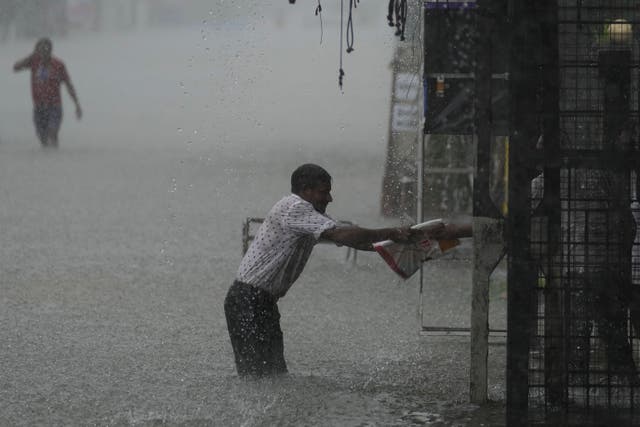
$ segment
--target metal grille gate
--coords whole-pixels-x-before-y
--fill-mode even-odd
[[[638,135],[638,101],[640,0],[542,0],[534,2],[511,1],[512,46],[510,55],[511,133],[508,240],[509,244],[509,270],[507,392],[507,425],[551,425],[555,426],[640,425],[640,379],[638,375],[640,320],[640,256],[635,239],[637,214],[636,171],[640,163]]]

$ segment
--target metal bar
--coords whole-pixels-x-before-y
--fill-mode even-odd
[[[470,174],[474,172],[474,168],[447,168],[439,167],[433,168],[429,167],[424,169],[425,174],[433,173],[438,174],[436,173],[451,174]]]
[[[561,25],[565,25],[568,24],[572,25],[576,24],[585,25],[601,25],[605,23],[601,20],[561,20],[557,22]],[[634,23],[634,21],[629,22]],[[636,21],[635,21],[636,24],[638,22]],[[632,9],[627,9],[630,10]]]
[[[475,160],[473,194],[473,228],[474,240],[470,322],[470,375],[469,390],[471,403],[483,404],[487,401],[488,382],[489,288],[489,277],[494,266],[486,255],[490,250],[485,246],[487,235],[485,231],[495,229],[487,223],[502,216],[491,200],[489,191],[490,184],[492,129],[492,29],[495,25],[491,16],[491,0],[482,0],[481,4],[483,13],[476,16],[475,25],[475,78],[474,85],[475,97],[474,108]]]
[[[636,10],[634,6],[628,6],[626,7],[622,5],[617,5],[613,2],[609,2],[606,6],[606,10],[614,11],[618,11],[622,10],[631,12]],[[580,3],[580,9],[583,10],[602,11],[603,7],[601,3],[599,3],[595,6],[589,6],[588,4]],[[559,11],[570,10],[572,11],[575,10],[576,5],[567,6],[559,5],[558,8]],[[602,21],[598,21],[599,23],[603,23]]]
[[[510,78],[509,83],[511,122],[509,153],[508,217],[507,226],[508,265],[507,322],[508,327],[507,342],[507,401],[506,425],[511,426],[529,426],[529,348],[531,329],[531,316],[530,312],[531,292],[535,285],[536,276],[533,272],[529,256],[530,212],[530,178],[529,173],[532,160],[529,155],[533,153],[539,131],[535,122],[536,106],[531,99],[531,95],[536,93],[538,58],[541,57],[538,23],[540,4],[547,4],[550,0],[542,0],[534,2],[509,0],[510,35],[509,64]]]
[[[544,160],[543,169],[544,193],[538,209],[529,215],[547,222],[546,245],[549,253],[554,248],[559,247],[561,223],[560,200],[560,165],[558,152],[560,148],[560,119],[559,115],[560,73],[559,65],[557,5],[548,0],[543,5],[539,16],[541,57],[545,59],[539,68],[539,77],[541,104],[541,111],[538,113],[542,120],[542,146]],[[568,391],[567,368],[567,360],[569,337],[566,318],[569,301],[563,283],[551,274],[547,274],[544,298],[544,382],[547,402],[556,405],[565,400]],[[548,257],[553,256],[547,252]]]
[[[427,29],[426,30],[428,11],[425,1],[425,6],[423,9],[423,24],[422,28],[423,52],[423,95],[422,136],[418,138],[417,162],[416,197],[416,222],[421,223],[424,217],[424,168],[425,146],[428,142],[429,138],[427,126],[428,102],[428,90],[427,65],[426,56],[424,52],[426,48],[424,41],[426,37]],[[424,297],[424,273],[423,266],[421,263],[419,271],[419,314],[420,324],[423,325],[424,317],[423,299]]]
[[[596,170],[603,169],[611,169],[608,165],[615,164],[621,167],[632,169],[640,167],[640,152],[624,150],[608,151],[603,151],[584,149],[558,149],[554,158],[554,163],[563,168],[580,169],[592,169]],[[529,158],[529,166],[543,166],[545,162],[544,152],[536,150],[530,153]]]
[[[464,327],[449,327],[427,326],[422,326],[422,330],[426,332],[434,332],[457,333],[470,333],[471,329]],[[489,328],[488,331],[491,334],[505,334],[506,336],[507,330],[505,329],[493,329]]]
[[[598,62],[594,61],[575,60],[567,59],[563,59],[562,63],[559,65],[560,69],[574,68],[578,68],[582,69],[587,68],[599,68]],[[635,62],[631,61],[624,67],[634,69],[640,67],[640,62]]]
[[[436,78],[441,77],[447,79],[475,79],[475,73],[429,73],[425,75],[429,78]],[[492,79],[496,79],[509,80],[509,75],[508,71],[503,73],[493,73],[491,76]]]

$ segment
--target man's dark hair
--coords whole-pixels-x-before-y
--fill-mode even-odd
[[[328,172],[323,168],[314,164],[303,164],[294,171],[291,176],[291,192],[296,194],[308,188],[314,188],[321,184],[331,184],[332,179]]]

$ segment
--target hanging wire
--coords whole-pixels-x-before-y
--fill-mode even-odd
[[[407,0],[397,0],[393,3],[395,3],[395,16],[396,20],[395,24],[397,29],[395,35],[400,36],[400,40],[403,41],[405,40],[405,30],[407,15]]]
[[[320,33],[320,44],[322,44],[323,38],[323,28],[322,11],[322,7],[320,1],[321,0],[318,0],[318,5],[315,10],[315,15],[318,16],[319,16],[320,24],[320,28],[321,32]]]
[[[395,1],[393,0],[389,0],[388,9],[388,13],[387,18],[389,27],[394,27],[395,25],[393,19],[393,17],[395,9]]]
[[[357,3],[360,0],[350,0],[349,13],[347,24],[347,35],[346,33],[347,41],[347,48],[346,53],[350,53],[354,50],[353,46],[354,42],[354,37],[353,18],[352,13],[353,15],[353,9],[357,7]]]
[[[408,14],[408,4],[407,0],[402,0],[402,8],[401,6],[402,13],[402,17],[403,21],[402,30],[401,41],[405,41],[405,36],[406,22]]]
[[[340,7],[340,50],[339,61],[340,65],[339,70],[339,87],[342,91],[343,83],[343,78],[345,74],[343,68],[343,30],[344,16],[343,18],[344,12],[344,0],[341,0]]]

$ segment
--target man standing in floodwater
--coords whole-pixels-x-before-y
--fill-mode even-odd
[[[302,272],[315,244],[322,240],[329,241],[361,250],[373,250],[373,243],[384,240],[393,240],[397,242],[410,242],[427,236],[439,239],[471,236],[471,227],[440,224],[429,230],[414,230],[409,227],[366,229],[355,226],[341,227],[325,213],[327,205],[331,202],[331,177],[325,169],[313,164],[304,164],[296,169],[291,175],[291,193],[275,204],[264,220],[241,263],[234,282],[227,294],[224,305],[228,329],[233,349],[237,371],[240,376],[260,377],[287,373],[277,300],[284,296]]]
[[[26,69],[31,70],[31,89],[34,106],[33,118],[37,134],[42,146],[58,147],[58,134],[62,120],[62,105],[60,89],[62,83],[66,84],[69,94],[76,105],[76,115],[79,120],[82,116],[82,111],[74,88],[64,63],[60,60],[52,56],[52,41],[47,38],[42,38],[36,42],[34,52],[27,57],[15,63],[13,68],[15,73]]]

